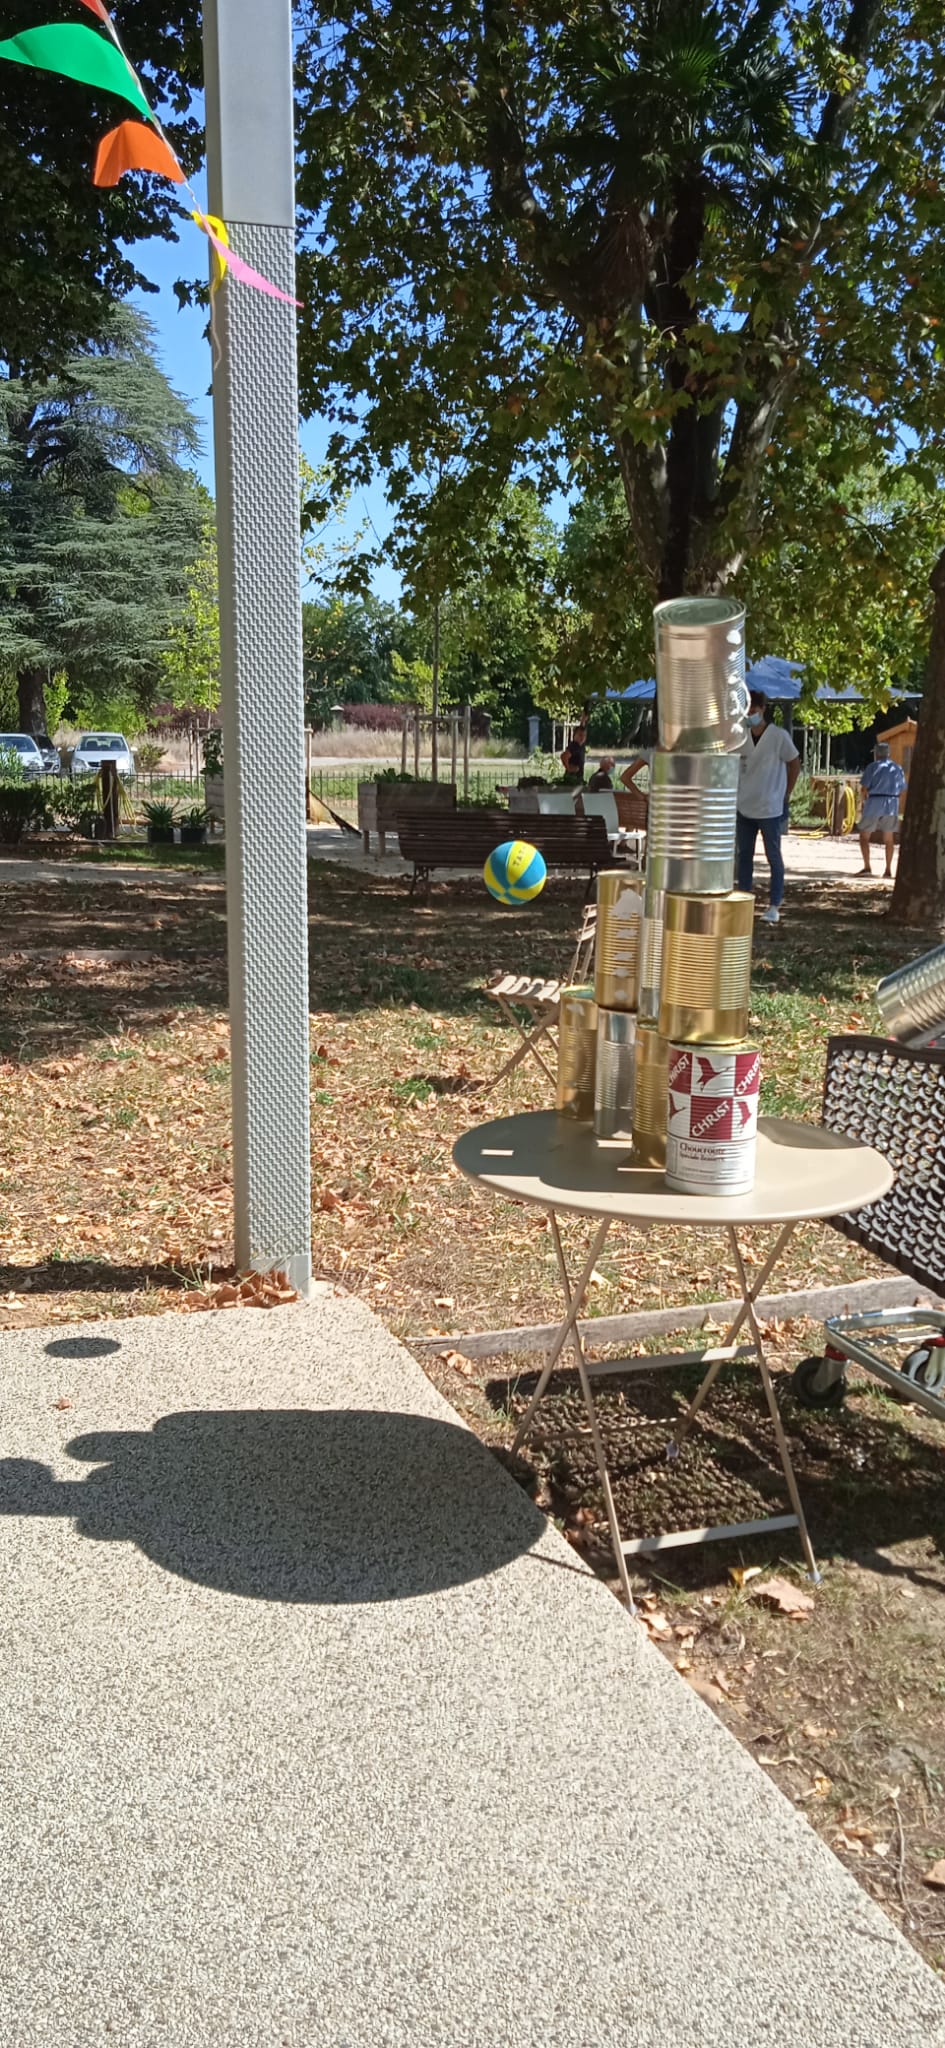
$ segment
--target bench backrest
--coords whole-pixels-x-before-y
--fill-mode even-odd
[[[599,868],[613,863],[605,826],[600,818],[534,817],[528,821],[527,831],[516,831],[515,824],[507,812],[493,813],[478,811],[436,814],[404,811],[398,814],[397,823],[400,848],[403,858],[427,865],[475,865],[484,862],[490,852],[505,840],[520,837],[540,851],[550,867]]]
[[[890,1193],[866,1208],[829,1219],[836,1229],[936,1293],[945,1293],[945,1050],[911,1050],[888,1038],[842,1035],[828,1039],[822,1120],[825,1126],[874,1146],[897,1171]]]

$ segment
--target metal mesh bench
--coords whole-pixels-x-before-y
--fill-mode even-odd
[[[830,1128],[874,1145],[897,1170],[890,1192],[868,1208],[831,1218],[831,1226],[937,1296],[945,1294],[945,1049],[912,1049],[887,1038],[845,1035],[828,1040],[822,1121]],[[834,1318],[825,1323],[826,1354],[806,1359],[796,1369],[793,1385],[798,1400],[810,1407],[836,1406],[843,1400],[845,1364],[850,1360],[945,1421],[945,1313],[921,1308]]]

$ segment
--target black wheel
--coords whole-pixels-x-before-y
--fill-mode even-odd
[[[845,1372],[841,1365],[834,1380],[824,1386],[818,1386],[816,1382],[827,1361],[821,1356],[809,1356],[800,1362],[792,1375],[791,1386],[792,1394],[799,1404],[809,1409],[830,1409],[842,1406],[846,1390]]]

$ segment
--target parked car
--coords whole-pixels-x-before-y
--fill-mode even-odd
[[[61,759],[59,750],[45,732],[34,735],[37,747],[42,755],[45,773],[59,775],[61,771]]]
[[[0,733],[0,752],[11,752],[17,754],[24,779],[30,780],[41,779],[46,772],[41,752],[32,736],[20,733]]]
[[[71,777],[97,774],[103,763],[109,761],[114,763],[122,780],[133,776],[135,771],[134,757],[125,738],[121,735],[97,732],[82,734],[73,751],[71,765]]]

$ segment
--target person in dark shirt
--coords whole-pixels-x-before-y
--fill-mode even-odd
[[[613,784],[612,775],[615,764],[614,758],[604,756],[599,762],[597,769],[588,780],[586,786],[589,793],[595,793],[613,790]]]
[[[587,730],[586,723],[582,722],[576,726],[568,743],[559,758],[565,771],[565,784],[583,786],[585,770]]]

